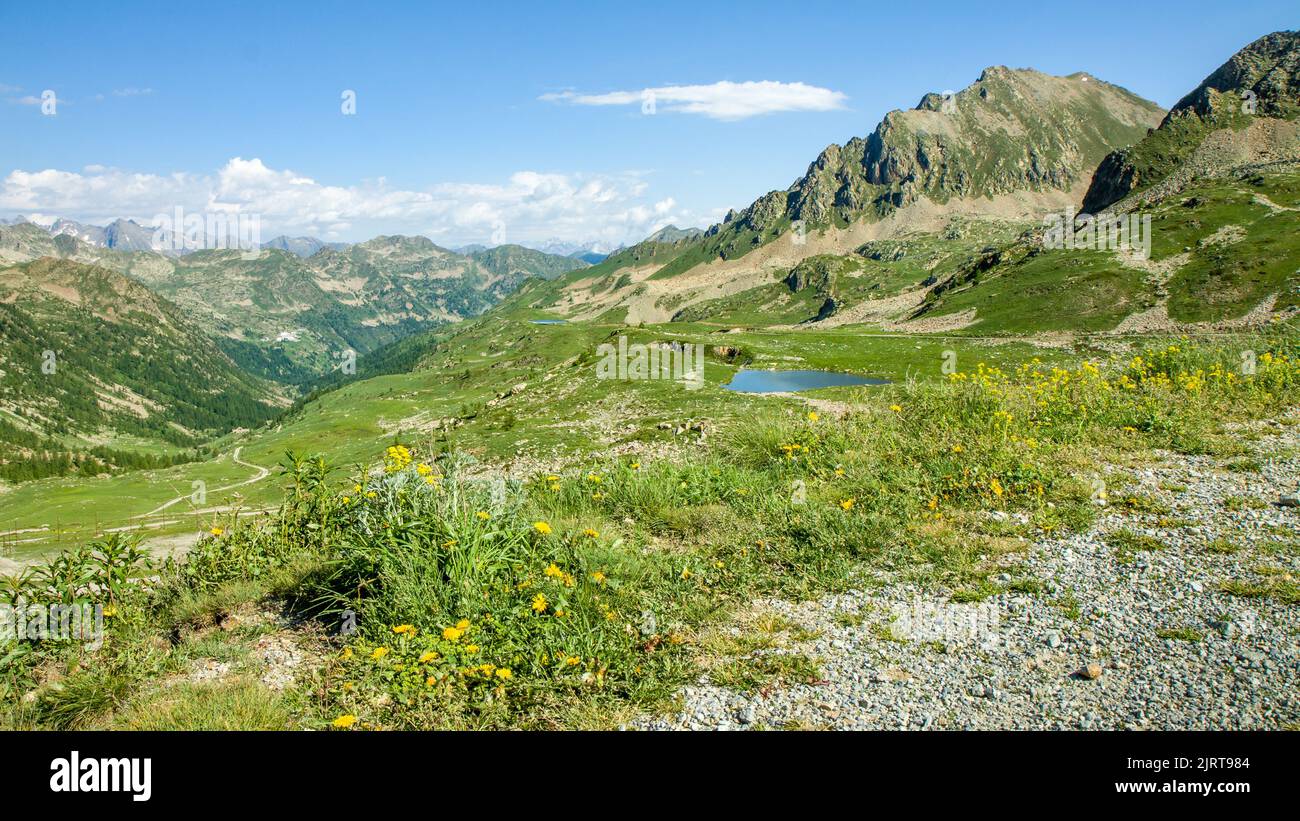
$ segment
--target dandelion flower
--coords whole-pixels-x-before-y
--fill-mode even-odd
[[[584,535],[590,538],[598,538],[599,534],[596,530],[589,528],[584,530]]]
[[[443,638],[449,641],[457,641],[463,634],[465,630],[455,627],[446,627],[442,632]]]
[[[903,409],[901,405],[895,404],[890,406],[890,411],[897,413],[901,413]]]
[[[332,723],[332,726],[336,728],[345,729],[351,727],[356,723],[357,719],[355,715],[348,714],[337,717]]]
[[[995,477],[990,480],[990,488],[995,496],[1002,497],[1004,490],[998,479]]]
[[[814,411],[810,411],[807,416],[810,421],[815,422],[819,420],[819,415]]]
[[[390,652],[388,648],[384,647],[376,647],[370,656],[372,660],[380,660]]]
[[[607,575],[602,572],[598,571],[592,574],[592,578],[596,583],[600,584],[604,584],[607,579]]]
[[[543,535],[547,535],[551,534],[552,530],[551,526],[546,521],[538,521],[533,524],[534,529]]]
[[[843,511],[847,511],[851,510],[855,503],[855,499],[851,498],[840,500],[839,505]]]
[[[502,680],[508,679],[512,677],[512,671],[508,668],[502,667],[495,670],[495,675]]]
[[[416,629],[412,624],[404,624],[403,625],[399,625],[392,628],[393,632],[399,635],[407,634],[408,635],[415,635]]]
[[[477,518],[485,521],[491,518],[490,514],[486,511],[478,511],[476,514]]]
[[[211,528],[210,533],[214,536],[219,537],[224,534],[224,529],[218,526]]]
[[[547,599],[542,593],[537,593],[532,601],[531,606],[532,610],[538,613],[543,613],[547,608]]]
[[[425,651],[419,658],[419,663],[428,663],[438,658],[438,654],[433,651]]]
[[[640,469],[641,465],[640,462],[633,462],[630,466],[631,469],[635,471]]]

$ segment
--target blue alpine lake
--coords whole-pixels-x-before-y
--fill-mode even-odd
[[[865,377],[842,372],[814,370],[742,370],[736,373],[731,381],[723,387],[731,391],[751,393],[792,392],[829,387],[889,384],[889,380]]]

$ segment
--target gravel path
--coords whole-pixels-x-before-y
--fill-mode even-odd
[[[746,694],[701,682],[683,690],[681,711],[670,717],[643,717],[630,726],[641,729],[747,729],[795,727],[835,729],[1274,729],[1300,723],[1300,606],[1268,597],[1236,597],[1219,589],[1224,580],[1300,582],[1300,509],[1274,506],[1280,494],[1292,494],[1300,477],[1300,426],[1257,425],[1259,470],[1227,468],[1230,460],[1162,453],[1158,462],[1134,470],[1138,484],[1122,489],[1164,502],[1173,512],[1139,514],[1110,505],[1089,533],[1034,543],[1015,577],[1039,579],[1043,589],[1032,593],[1006,592],[973,604],[954,604],[945,596],[908,585],[887,583],[803,603],[765,600],[757,608],[782,616],[816,637],[765,652],[794,652],[819,660],[824,680],[813,684],[781,684]],[[1133,552],[1125,563],[1105,539],[1120,528],[1159,539],[1164,549]],[[1261,565],[1291,574],[1287,577],[1259,575]]]

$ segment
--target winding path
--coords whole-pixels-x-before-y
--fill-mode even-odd
[[[238,465],[251,468],[256,471],[255,475],[248,479],[210,490],[211,493],[219,493],[252,484],[263,480],[270,475],[270,469],[265,467],[240,460],[240,454],[242,450],[242,446],[235,448],[232,454],[232,461]],[[144,518],[156,515],[176,504],[190,497],[191,494],[183,494],[170,500],[149,512],[132,517],[134,519]]]

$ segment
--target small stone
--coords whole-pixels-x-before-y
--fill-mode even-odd
[[[1236,634],[1237,630],[1236,625],[1230,621],[1213,621],[1210,626],[1217,631],[1225,638],[1231,638]]]
[[[1089,663],[1077,673],[1078,675],[1089,680],[1095,680],[1101,677],[1103,670],[1102,665],[1095,663]]]

